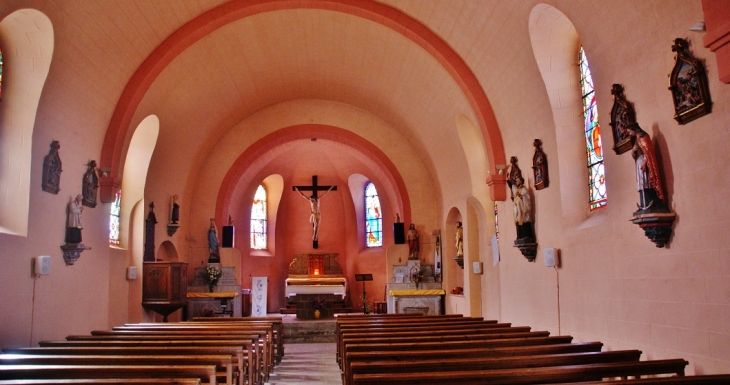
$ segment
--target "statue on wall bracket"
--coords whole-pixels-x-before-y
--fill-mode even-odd
[[[662,179],[652,141],[648,134],[636,122],[626,127],[628,134],[635,139],[635,143],[631,151],[632,157],[635,161],[635,166],[637,185],[639,196],[638,210],[634,212],[630,220],[644,230],[646,236],[658,247],[664,247],[671,237],[673,223],[677,216],[669,209],[667,203],[667,197],[663,188]]]
[[[520,169],[517,165],[517,158],[513,155],[510,159],[510,168],[507,183],[511,191],[511,198],[513,202],[513,212],[517,235],[517,239],[514,242],[514,247],[517,247],[521,252],[530,262],[534,262],[537,252],[537,245],[534,233],[532,219],[532,209],[531,198]]]
[[[60,175],[62,171],[62,165],[59,153],[60,146],[59,142],[55,140],[51,142],[49,153],[44,158],[42,178],[42,190],[57,195],[60,190]]]
[[[95,160],[90,160],[87,167],[87,170],[83,177],[82,184],[82,192],[83,198],[82,205],[92,208],[96,207],[97,203],[97,192],[99,185],[98,181],[98,177],[96,171],[97,164]]]
[[[675,64],[669,78],[669,89],[672,93],[673,103],[675,110],[675,114],[674,119],[680,124],[685,124],[702,116],[709,114],[712,108],[707,78],[703,63],[699,60],[693,57],[688,51],[689,44],[685,39],[677,38],[672,46],[672,51],[677,53],[675,60]]]
[[[623,93],[624,89],[622,85],[618,84],[613,84],[611,93],[614,97],[614,101],[612,109],[610,113],[610,124],[612,131],[614,142],[613,148],[617,155],[624,153],[632,149],[634,145],[635,137],[631,135],[627,132],[627,126],[631,124],[636,124],[635,111],[632,104],[626,100]]]
[[[180,214],[180,206],[178,202],[178,195],[174,194],[171,198],[170,207],[170,221],[167,225],[167,230],[168,236],[173,236],[176,232],[180,226],[179,222]]]
[[[535,148],[535,152],[533,158],[533,168],[535,180],[535,189],[540,190],[545,188],[549,186],[549,179],[547,158],[541,147],[543,142],[539,139],[534,139],[533,145]]]
[[[64,260],[67,265],[72,265],[80,258],[80,254],[85,250],[91,250],[82,243],[82,231],[83,227],[82,218],[82,213],[83,209],[82,202],[83,197],[79,194],[75,198],[71,198],[68,207],[65,240],[65,244],[61,246]]]
[[[149,205],[150,210],[147,217],[145,221],[145,236],[143,257],[143,261],[148,262],[155,261],[155,257],[154,253],[155,249],[155,226],[157,223],[156,217],[154,211],[154,202],[151,202]]]

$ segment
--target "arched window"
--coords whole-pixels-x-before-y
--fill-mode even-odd
[[[2,98],[2,81],[3,67],[4,69],[3,62],[2,51],[0,48],[0,101]]]
[[[113,246],[120,246],[120,222],[121,194],[121,190],[118,190],[115,196],[115,199],[111,206],[110,219],[110,223],[109,244]]]
[[[263,185],[259,185],[255,194],[251,212],[250,227],[250,248],[256,250],[263,250],[267,249],[267,192]]]
[[[366,247],[377,247],[382,246],[382,213],[378,195],[374,184],[371,182],[366,185],[365,192],[365,209],[366,213],[365,217],[366,221],[365,225],[366,231]]]
[[[600,132],[600,128],[598,120],[596,97],[594,90],[592,77],[590,71],[583,47],[581,46],[579,52],[579,65],[581,77],[581,82],[585,130],[586,147],[589,175],[589,191],[590,196],[589,201],[591,211],[604,207],[607,203],[604,165]]]

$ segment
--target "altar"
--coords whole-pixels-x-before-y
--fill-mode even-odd
[[[187,305],[185,311],[186,319],[190,319],[203,316],[208,317],[242,317],[241,286],[237,283],[235,271],[235,267],[221,267],[220,264],[213,264],[217,269],[221,270],[222,274],[213,292],[209,292],[208,285],[204,282],[205,267],[195,269],[193,284],[187,288]]]
[[[285,282],[285,293],[287,305],[296,309],[297,318],[307,319],[322,318],[330,318],[334,316],[334,302],[344,302],[347,291],[347,281],[343,274],[341,266],[337,260],[338,253],[308,253],[306,254],[296,254],[289,266],[288,276]]]
[[[441,283],[435,281],[432,265],[421,264],[419,260],[409,260],[405,265],[393,265],[393,282],[387,284],[387,307],[388,313],[421,313],[425,315],[437,315],[444,314],[444,302],[445,292],[441,287]]]

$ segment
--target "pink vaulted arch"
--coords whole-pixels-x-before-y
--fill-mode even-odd
[[[101,179],[102,201],[109,202],[112,196],[113,187],[119,183],[120,159],[133,114],[150,86],[168,64],[183,51],[211,32],[229,23],[252,15],[279,10],[300,8],[329,10],[354,15],[383,25],[404,36],[425,49],[430,54],[449,72],[466,96],[474,111],[483,136],[492,177],[487,180],[492,200],[506,200],[505,177],[497,173],[496,166],[506,164],[503,144],[499,128],[487,97],[473,72],[458,54],[443,40],[426,26],[401,11],[387,5],[372,1],[352,0],[317,0],[303,1],[281,0],[234,0],[207,11],[176,30],[149,55],[132,76],[123,91],[109,124],[102,149],[100,167],[110,169],[109,177]]]
[[[260,139],[246,149],[231,165],[221,184],[216,201],[215,218],[220,223],[224,223],[236,185],[243,174],[252,163],[273,148],[292,141],[315,137],[344,144],[365,155],[377,165],[394,191],[398,206],[397,210],[403,213],[403,219],[407,224],[411,219],[411,204],[404,180],[391,160],[378,147],[361,137],[347,130],[332,126],[320,124],[303,124],[283,128]]]

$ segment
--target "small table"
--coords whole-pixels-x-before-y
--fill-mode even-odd
[[[187,292],[188,301],[187,318],[191,319],[194,317],[205,316],[204,312],[212,311],[216,316],[241,316],[240,311],[240,307],[235,306],[236,303],[234,301],[239,294],[235,292]]]

